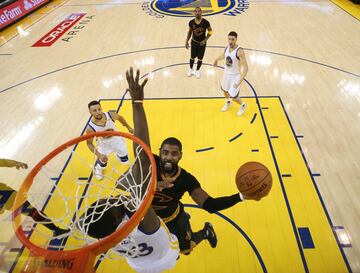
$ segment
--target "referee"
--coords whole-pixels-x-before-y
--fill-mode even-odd
[[[206,47],[206,43],[212,33],[212,29],[209,22],[205,19],[202,18],[202,11],[200,7],[196,7],[194,11],[196,17],[189,22],[189,29],[188,31],[185,46],[187,50],[189,47],[189,40],[191,37],[191,49],[190,68],[187,74],[188,77],[191,77],[193,74],[198,80],[200,77],[200,68],[202,64],[202,59],[203,59]],[[196,71],[194,71],[193,67],[195,59],[198,58]],[[205,33],[207,29],[207,34]]]

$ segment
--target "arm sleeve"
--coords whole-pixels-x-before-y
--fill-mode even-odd
[[[209,196],[204,203],[202,208],[209,212],[209,213],[213,213],[222,210],[229,208],[242,201],[242,200],[239,193],[233,195],[225,197],[213,198]]]

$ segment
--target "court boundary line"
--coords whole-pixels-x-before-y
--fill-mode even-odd
[[[317,194],[327,219],[340,251],[344,261],[349,273],[352,273],[352,270],[348,261],[346,255],[334,230],[334,226],[323,199],[319,189],[317,185],[312,172],[310,168],[309,167],[308,162],[306,158],[298,138],[297,139],[296,134],[293,126],[280,96],[279,95],[279,100],[285,114],[287,120],[292,132],[294,139],[295,139],[300,152],[307,169],[307,170]]]
[[[299,252],[303,265],[305,272],[309,273],[307,262],[305,255],[303,251],[301,243],[295,222],[295,218],[293,214],[284,183],[281,174],[280,169],[276,157],[275,151],[270,140],[270,135],[266,123],[261,107],[260,101],[255,89],[251,83],[246,79],[244,79],[253,92],[255,97],[255,99],[261,119],[268,143],[273,160],[277,173],[284,199],[288,212],[294,235],[298,246]]]
[[[316,191],[324,212],[336,241],[344,262],[347,268],[349,273],[352,273],[352,271],[345,254],[342,249],[337,237],[333,230],[333,225],[329,214],[328,213],[325,203],[318,188],[308,164],[308,161],[307,161],[294,129],[292,125],[282,101],[281,96],[277,96],[280,102],[286,117],[291,129],[293,136],[297,143],[298,147],[303,159],[303,163],[304,163],[307,169]],[[260,102],[257,103],[261,115],[270,147],[273,154],[274,159],[279,176],[280,182],[286,193],[285,185],[283,185],[282,176],[279,169],[278,171],[278,166],[275,155],[275,150],[273,149],[271,141],[269,137],[270,136],[267,129],[266,122],[261,109]],[[258,98],[254,87],[245,78],[245,80],[253,91],[255,93],[256,99]],[[298,240],[299,235],[296,231],[296,236]],[[301,245],[299,245],[302,253],[303,253]],[[307,267],[305,272],[309,272]],[[304,256],[305,262],[307,257]]]

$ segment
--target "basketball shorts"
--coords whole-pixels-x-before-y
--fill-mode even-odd
[[[230,74],[224,73],[223,78],[221,84],[221,89],[226,92],[228,92],[231,97],[234,98],[238,97],[240,90],[240,88],[234,88],[234,84],[240,82],[240,74]]]
[[[197,57],[198,59],[202,60],[204,56],[206,47],[206,45],[202,46],[198,43],[191,41],[191,58],[193,59]]]
[[[98,145],[97,149],[100,153],[105,155],[108,156],[112,153],[114,152],[119,158],[123,158],[127,157],[128,154],[127,147],[125,140],[121,137],[114,136],[109,138],[104,138],[98,139],[97,143]],[[123,163],[127,163],[128,162],[122,161]]]
[[[180,252],[184,254],[190,253],[192,249],[195,245],[193,241],[191,240],[192,236],[192,232],[188,214],[181,207],[181,211],[179,214],[175,219],[171,221],[166,223],[167,226],[169,230],[172,234],[175,234],[178,239],[179,243]]]

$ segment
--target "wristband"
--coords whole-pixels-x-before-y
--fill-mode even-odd
[[[239,192],[239,196],[241,201],[244,201],[245,199],[243,195],[241,195],[243,194]]]

